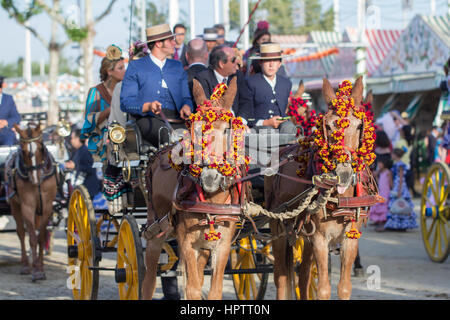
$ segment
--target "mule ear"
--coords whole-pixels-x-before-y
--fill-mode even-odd
[[[227,89],[223,95],[221,99],[221,106],[226,109],[231,110],[236,94],[237,90],[237,76],[236,76],[231,79]]]
[[[364,103],[367,104],[372,104],[373,100],[373,94],[371,89],[366,96]]]
[[[362,102],[363,98],[363,92],[364,88],[363,84],[363,80],[362,76],[359,76],[355,82],[354,86],[353,87],[351,96],[354,100],[355,106],[360,106]]]
[[[203,88],[199,81],[195,79],[193,79],[193,93],[194,99],[197,105],[202,105],[207,99]]]
[[[303,80],[301,80],[299,84],[298,88],[296,92],[293,96],[293,98],[300,98],[303,94],[305,90],[303,82]]]
[[[325,78],[323,78],[323,85],[322,90],[323,96],[327,105],[330,105],[331,101],[337,98],[334,90],[332,87],[330,82]]]

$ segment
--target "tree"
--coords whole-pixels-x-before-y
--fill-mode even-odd
[[[49,125],[56,124],[58,120],[59,108],[56,93],[57,95],[57,79],[59,71],[59,59],[61,51],[73,40],[69,37],[66,41],[61,43],[57,41],[58,23],[55,17],[60,14],[60,8],[61,0],[52,0],[52,8],[48,7],[42,0],[36,0],[30,1],[30,5],[23,10],[19,9],[18,5],[20,5],[19,1],[9,0],[1,0],[1,5],[8,13],[18,23],[30,31],[49,51],[50,58],[49,59],[49,109],[47,121]],[[43,12],[46,11],[51,20],[51,33],[49,41],[33,27],[26,23],[31,18]],[[66,31],[68,28],[65,23],[62,25]],[[64,22],[64,18],[61,15],[61,18]]]
[[[34,0],[49,16],[63,28],[70,39],[81,44],[83,55],[82,63],[84,71],[84,84],[83,93],[86,95],[91,86],[94,84],[93,77],[94,44],[94,38],[96,33],[95,26],[111,13],[113,7],[117,0],[111,0],[100,15],[95,18],[94,19],[92,7],[92,0],[84,0],[84,16],[85,26],[78,26],[72,23],[67,23],[68,21],[64,17],[58,9],[58,11],[46,5],[45,0]],[[53,0],[54,2],[61,0]]]
[[[304,0],[305,14],[305,25],[297,28],[294,27],[292,13],[292,5],[294,1],[300,1],[298,0],[263,0],[260,4],[257,10],[265,9],[269,15],[267,19],[270,25],[270,32],[273,34],[306,34],[313,30],[332,31],[334,26],[333,9],[332,7],[324,13],[320,13],[322,8],[319,0]],[[240,30],[239,7],[240,0],[230,0],[230,28],[233,29]],[[253,0],[249,2],[249,12],[253,9],[257,1]],[[252,21],[249,25],[251,32],[255,29],[257,21]]]
[[[162,11],[163,12],[158,11],[158,7],[150,0],[146,0],[146,18],[145,27],[152,25],[156,25],[160,24],[167,23],[168,17],[168,10]],[[140,39],[140,31],[141,25],[139,20],[133,18],[131,29],[136,31],[132,37],[131,42],[138,40],[144,41],[144,39]],[[133,17],[140,17],[139,11],[138,7],[134,6],[133,11]],[[126,13],[125,16],[124,21],[129,24],[129,13]],[[130,6],[129,9],[130,11]]]

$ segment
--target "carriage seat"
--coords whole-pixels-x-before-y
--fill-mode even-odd
[[[152,144],[144,139],[137,124],[135,120],[129,120],[125,125],[126,139],[122,146],[122,147],[130,160],[140,160],[142,156],[147,156],[153,146]]]

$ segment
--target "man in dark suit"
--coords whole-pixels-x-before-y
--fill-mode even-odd
[[[188,63],[186,59],[186,46],[184,42],[185,38],[186,28],[183,24],[176,24],[173,29],[173,33],[176,34],[175,39],[175,49],[173,57],[173,59],[178,60],[180,61],[185,69],[188,65]]]
[[[204,40],[200,38],[195,38],[187,43],[186,58],[189,66],[186,71],[188,75],[188,82],[190,93],[193,98],[193,79],[199,74],[207,69],[206,65],[208,60],[208,52],[206,44]],[[194,99],[193,100],[194,111],[195,113],[196,105]]]
[[[266,43],[261,45],[260,54],[253,58],[259,60],[262,72],[250,76],[248,80],[248,86],[250,90],[254,108],[253,113],[255,126],[259,127],[263,126],[278,129],[283,133],[296,133],[296,129],[292,122],[288,120],[281,119],[286,117],[286,110],[289,102],[289,98],[292,87],[292,82],[287,78],[279,74],[277,74],[281,66],[283,57],[279,44],[273,43]]]
[[[12,129],[14,124],[20,123],[21,118],[18,112],[14,101],[12,96],[7,94],[3,93],[3,85],[4,77],[0,76],[0,145],[7,145],[9,146],[15,144],[16,140],[15,134]]]
[[[168,130],[159,130],[163,127],[167,127],[166,123],[160,114],[162,110],[174,129],[183,128],[193,108],[187,80],[187,73],[183,68],[181,62],[167,58],[173,55],[175,46],[174,35],[167,24],[150,27],[146,30],[150,54],[138,60],[134,60],[130,62],[123,81],[120,98],[121,103],[120,107],[122,111],[130,113],[135,118],[143,137],[156,147],[169,141]]]
[[[242,72],[239,71],[237,66],[238,58],[232,48],[224,45],[221,45],[214,48],[211,52],[209,58],[209,65],[208,69],[202,72],[195,77],[201,84],[207,98],[209,98],[218,84],[223,82],[229,84],[233,77],[237,77],[237,85],[238,89],[232,106],[232,110],[235,116],[239,116],[245,119],[249,126],[252,119],[252,113],[253,107],[249,89],[245,78]]]

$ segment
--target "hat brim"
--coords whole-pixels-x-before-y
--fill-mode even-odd
[[[163,36],[159,38],[153,39],[149,41],[147,39],[147,43],[150,43],[159,41],[171,38],[173,38],[178,35],[180,35],[183,33],[176,33],[171,35],[165,36]]]
[[[262,57],[258,55],[253,56],[249,57],[250,60],[269,60],[280,59],[284,59],[290,57],[290,55],[284,55],[274,56],[266,57]]]

